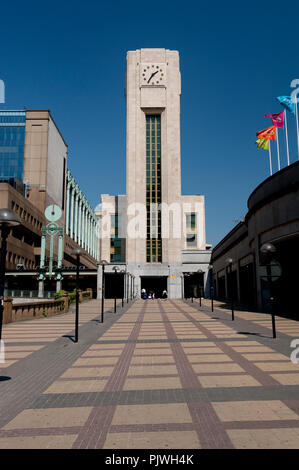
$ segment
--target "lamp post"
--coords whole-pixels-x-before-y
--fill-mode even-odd
[[[127,304],[129,301],[129,284],[130,274],[131,273],[127,272],[127,287],[126,291],[127,297]]]
[[[124,269],[120,271],[122,272],[121,273],[124,275],[123,280],[124,280],[123,284],[122,299],[122,309],[124,306],[124,300],[125,294],[125,290],[126,278],[125,280],[126,270]]]
[[[75,325],[75,342],[78,342],[78,336],[79,316],[79,276],[80,260],[80,256],[83,252],[80,248],[76,248],[72,250],[72,255],[76,255],[76,304]]]
[[[213,307],[214,293],[214,283],[213,270],[213,266],[211,263],[208,267],[210,275],[210,288],[211,306],[211,310],[213,313],[214,309]]]
[[[101,323],[103,323],[104,319],[104,307],[105,289],[104,275],[105,269],[105,265],[109,264],[106,260],[102,260],[98,263],[102,266],[102,290],[101,307]]]
[[[202,288],[203,287],[199,286],[199,295],[200,301],[199,305],[201,308],[201,302],[202,292]],[[203,272],[200,268],[199,270],[198,268],[197,273],[203,273]]]
[[[276,248],[273,244],[269,243],[265,243],[261,246],[260,250],[265,256],[266,265],[267,277],[267,281],[269,285],[270,294],[269,303],[269,311],[271,315],[272,321],[272,326],[273,338],[276,338],[276,333],[275,316],[273,310],[273,300],[272,284],[271,265],[270,263],[274,253],[276,252]]]
[[[4,293],[5,281],[6,261],[7,243],[7,239],[10,229],[13,227],[21,224],[20,216],[10,209],[5,208],[0,210],[0,227],[2,239],[1,249],[0,266],[0,340],[1,342],[2,334],[3,313],[4,305]]]
[[[135,278],[135,275],[132,275],[132,283],[131,287],[132,289],[131,296],[131,300],[133,300],[134,296],[134,286],[135,280],[134,282]]]
[[[115,288],[114,303],[114,313],[116,313],[116,286],[115,284]],[[116,276],[117,274],[117,273],[120,269],[118,266],[114,266],[113,269],[115,273]],[[116,282],[116,279],[115,280]]]
[[[231,277],[232,273],[232,269],[233,259],[231,258],[227,258],[226,261],[226,263],[229,269],[228,273],[230,277],[229,282],[230,293],[231,299],[231,307],[232,317],[232,321],[234,321],[234,303],[233,286]]]

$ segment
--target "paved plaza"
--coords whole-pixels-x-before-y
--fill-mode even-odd
[[[299,322],[277,317],[277,339],[272,338],[271,319],[265,314],[235,311],[235,321],[231,320],[230,312],[217,302],[212,313],[209,301],[187,303],[180,300],[140,300],[121,306],[119,302],[116,315],[113,310],[113,301],[107,301],[104,323],[100,323],[100,301],[94,300],[80,304],[79,343],[73,343],[74,325],[74,312],[20,323],[5,325],[3,333],[5,344],[5,363],[0,365],[0,448],[88,449],[252,449],[299,448],[299,365],[291,361],[291,341],[299,337]]]

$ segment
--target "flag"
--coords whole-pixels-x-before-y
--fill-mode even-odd
[[[274,126],[270,126],[272,127],[267,128],[256,133],[257,138],[259,139],[263,139],[276,140],[276,127]]]
[[[295,112],[295,104],[291,97],[289,96],[279,96],[277,98],[281,105],[286,108],[286,109],[294,114]]]
[[[258,139],[255,143],[257,144],[257,148],[259,149],[261,148],[267,150],[269,150],[269,146],[270,144],[269,139]]]
[[[273,125],[278,128],[283,128],[284,126],[284,111],[283,111],[279,113],[269,114],[265,115],[265,117],[270,117],[272,120]]]

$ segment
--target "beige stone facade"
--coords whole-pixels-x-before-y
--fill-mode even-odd
[[[143,276],[162,276],[168,278],[167,288],[171,297],[182,297],[182,276],[184,272],[201,270],[206,273],[209,262],[210,250],[206,244],[205,225],[205,201],[203,195],[185,196],[181,194],[180,106],[181,86],[181,77],[178,51],[162,49],[143,49],[127,52],[126,93],[126,205],[122,215],[122,227],[120,231],[125,239],[125,259],[121,261],[135,277],[136,295],[141,289]],[[98,213],[100,220],[105,219],[107,215],[120,214],[116,206],[114,196],[102,195]],[[100,258],[116,264],[110,255],[110,241],[107,237],[107,232],[102,226],[102,234],[100,242]],[[151,256],[151,238],[159,238],[160,255]],[[152,192],[160,212],[158,216],[154,209],[149,209],[148,197]],[[193,243],[187,243],[188,228],[187,219],[193,217],[192,235]],[[149,235],[149,225],[152,233],[153,226],[155,235]],[[149,123],[154,116],[157,122],[153,124]],[[152,145],[156,146],[156,155],[152,150]],[[149,145],[151,145],[151,153],[149,158]],[[149,190],[149,180],[152,185]]]

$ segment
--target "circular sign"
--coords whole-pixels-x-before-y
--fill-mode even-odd
[[[48,206],[45,211],[45,216],[50,222],[54,222],[60,219],[62,212],[61,208],[57,205],[53,204]]]

